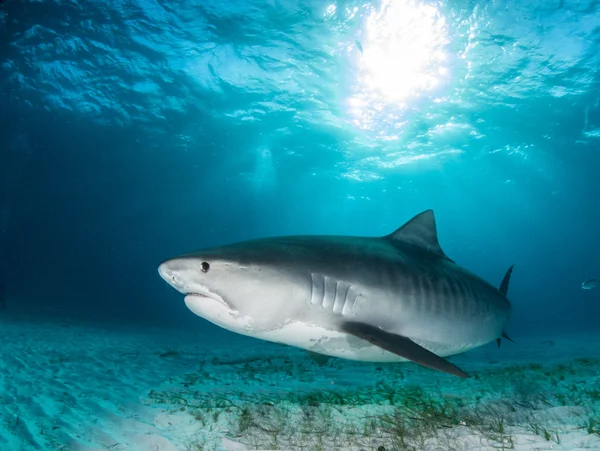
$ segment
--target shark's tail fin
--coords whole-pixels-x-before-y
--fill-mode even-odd
[[[507,296],[508,289],[512,272],[515,265],[511,265],[507,271],[501,283],[499,290],[504,296]],[[503,330],[502,336],[496,339],[497,345],[499,348],[501,344],[501,338],[504,338],[514,343],[514,342]]]
[[[499,291],[506,296],[507,296],[508,289],[511,276],[514,266],[513,264],[512,266],[510,266],[505,275],[502,281],[500,286]]]

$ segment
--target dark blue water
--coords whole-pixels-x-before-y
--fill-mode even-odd
[[[422,210],[434,208],[442,247],[452,259],[498,286],[508,266],[516,264],[509,294],[516,310],[507,331],[513,336],[599,329],[600,290],[582,291],[583,280],[600,274],[600,52],[600,5],[594,1],[403,1],[382,2],[256,1],[40,1],[6,0],[0,3],[0,266],[6,285],[6,312],[53,318],[213,328],[186,309],[180,296],[160,279],[156,270],[161,260],[196,248],[269,235],[298,234],[385,235]]]

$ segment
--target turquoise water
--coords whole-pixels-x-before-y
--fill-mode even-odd
[[[35,1],[3,0],[0,5],[0,279],[6,286],[0,315],[44,321],[83,320],[101,324],[198,330],[223,344],[232,336],[190,313],[179,295],[158,277],[157,266],[163,259],[198,248],[265,236],[299,234],[387,235],[420,211],[435,209],[441,247],[453,260],[498,286],[508,266],[515,264],[509,295],[515,310],[507,330],[517,343],[528,336],[550,341],[570,332],[597,334],[600,315],[600,288],[581,290],[583,281],[600,275],[600,202],[600,5],[594,1],[461,1],[393,0],[382,2],[256,1]]]
[[[1,182],[3,267],[12,281],[7,290],[25,309],[42,312],[160,322],[188,320],[179,300],[155,275],[157,262],[180,251],[260,236],[313,233],[380,235],[388,233],[427,207],[435,209],[442,247],[453,259],[497,285],[509,264],[516,264],[511,291],[516,310],[513,327],[525,333],[534,329],[596,329],[600,305],[597,291],[582,292],[580,284],[598,273],[600,215],[597,206],[600,130],[600,107],[598,97],[598,6],[593,2],[340,2],[25,2],[10,0],[2,2],[2,146]]]

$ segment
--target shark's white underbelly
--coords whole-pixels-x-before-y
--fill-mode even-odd
[[[354,360],[377,362],[399,362],[408,361],[406,359],[344,332],[337,331],[301,322],[292,322],[280,329],[253,334],[254,337],[268,341],[290,345],[331,356]],[[472,343],[443,345],[414,341],[442,357],[467,351],[481,345]]]
[[[268,341],[293,346],[331,356],[360,361],[381,362],[402,362],[406,359],[347,333],[328,328],[299,321],[293,321],[286,323],[283,327],[268,331],[256,331],[252,319],[235,312],[222,303],[213,299],[189,296],[185,298],[186,305],[191,311],[217,325],[233,332]],[[442,357],[461,353],[482,345],[484,342],[473,343],[462,340],[451,341],[447,339],[437,342],[426,342],[407,335],[417,343]]]

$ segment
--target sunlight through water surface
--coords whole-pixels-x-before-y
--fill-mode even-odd
[[[447,57],[445,50],[448,41],[446,21],[436,6],[413,0],[385,0],[379,8],[370,10],[367,14],[364,22],[363,39],[356,44],[361,54],[358,65],[356,89],[348,101],[350,111],[354,124],[364,130],[374,131],[380,125],[382,112],[387,123],[392,122],[396,128],[400,127],[402,120],[401,113],[411,100],[432,91],[447,77],[449,72],[445,64]],[[387,139],[395,139],[388,135]]]

